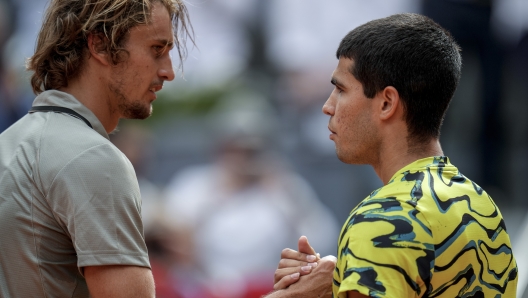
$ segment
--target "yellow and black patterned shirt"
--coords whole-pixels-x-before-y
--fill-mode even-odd
[[[388,184],[373,192],[354,209],[342,229],[338,242],[338,261],[334,274],[333,297],[345,298],[348,291],[358,291],[363,294],[372,297],[516,297],[517,267],[512,253],[510,240],[501,213],[489,195],[481,188],[463,175],[449,161],[447,157],[431,157],[416,161],[397,172]]]

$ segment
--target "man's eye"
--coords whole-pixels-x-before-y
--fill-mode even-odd
[[[157,55],[158,53],[158,55],[162,54],[165,48],[164,46],[154,46],[153,48]]]

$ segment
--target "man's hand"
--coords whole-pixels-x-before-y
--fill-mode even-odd
[[[318,261],[318,266],[309,274],[301,277],[298,282],[291,285],[286,289],[280,291],[290,292],[291,297],[300,298],[331,298],[332,296],[333,274],[337,260],[334,256],[325,256]]]
[[[278,290],[286,288],[297,281],[301,275],[309,274],[313,268],[317,267],[317,261],[320,259],[318,254],[316,254],[314,249],[309,244],[307,237],[301,236],[298,242],[298,251],[287,248],[281,252],[281,259],[278,268],[275,272],[274,279],[274,290]]]
[[[290,249],[284,249],[281,254],[281,258],[278,268],[275,273],[274,279],[275,279],[274,292],[264,297],[269,298],[328,298],[332,297],[332,287],[333,273],[337,260],[334,256],[327,256],[321,259],[315,251],[309,244],[308,240],[305,236],[301,236],[298,243],[298,251]]]
[[[298,282],[294,283],[286,289],[283,289],[273,292],[264,298],[332,298],[332,276],[336,262],[336,258],[332,256],[328,256],[321,259],[318,266],[314,269],[312,273],[301,277]]]

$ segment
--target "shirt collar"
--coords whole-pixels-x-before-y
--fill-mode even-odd
[[[107,139],[109,139],[108,134],[99,120],[93,113],[93,112],[76,99],[75,97],[67,93],[61,91],[55,90],[47,90],[38,95],[35,99],[32,106],[58,106],[70,109],[78,113],[87,119],[92,125],[94,130]]]
[[[407,165],[401,169],[396,172],[389,181],[389,183],[405,172],[412,171],[416,171],[422,169],[433,167],[454,167],[450,162],[448,157],[444,156],[431,156],[433,157],[428,157],[417,160]]]

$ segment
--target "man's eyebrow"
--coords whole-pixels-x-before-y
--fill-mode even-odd
[[[160,40],[156,40],[154,41],[160,44],[162,44],[168,48],[169,48],[169,50],[173,48],[174,46],[174,42],[173,40],[159,39]]]
[[[337,78],[332,77],[331,82],[332,85],[336,86],[341,88],[345,86],[336,79]]]

